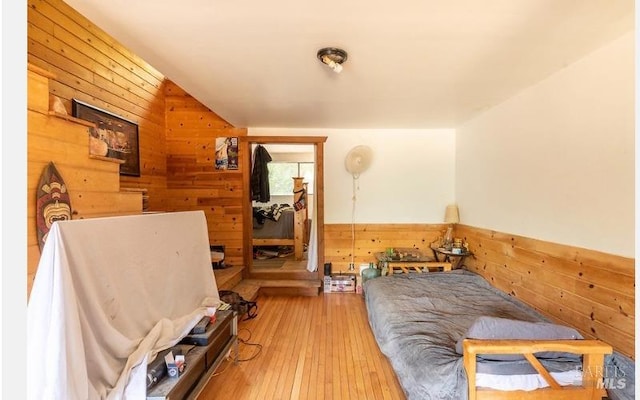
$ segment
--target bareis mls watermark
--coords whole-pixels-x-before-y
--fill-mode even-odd
[[[581,366],[577,368],[582,374],[583,381],[597,380],[596,387],[599,389],[616,389],[620,390],[626,388],[626,376],[625,372],[616,367],[607,366],[605,367],[601,367],[589,368],[583,371]],[[606,397],[602,399],[607,399]],[[581,384],[582,382],[577,383]]]

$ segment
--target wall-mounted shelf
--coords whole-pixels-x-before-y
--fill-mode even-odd
[[[142,208],[143,212],[148,212],[149,210],[149,200],[148,189],[144,188],[121,188],[120,191],[122,192],[141,193],[142,195]]]
[[[111,162],[119,164],[124,164],[125,160],[114,158],[102,156],[95,155],[89,154],[89,158],[92,159],[100,160],[104,161]]]
[[[95,129],[95,123],[80,119],[67,114],[63,114],[55,111],[49,111],[49,115],[62,119],[80,124],[89,127],[94,127]]]

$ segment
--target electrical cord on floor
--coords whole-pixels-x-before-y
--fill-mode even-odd
[[[227,364],[227,365],[223,370],[219,371],[215,370],[217,371],[211,375],[211,377],[215,377],[220,375],[226,371],[229,367],[230,363],[227,362],[231,360],[229,359],[231,358],[227,357],[223,360],[228,363]]]
[[[256,358],[261,352],[262,348],[262,345],[258,343],[252,343],[248,341],[251,339],[251,331],[245,328],[242,328],[238,333],[238,341],[243,344],[250,346],[253,346],[257,347],[257,351],[250,357],[245,359],[238,359],[239,362],[243,362],[252,360]],[[243,331],[247,331],[249,333],[249,337],[245,339],[241,338],[239,333]]]
[[[251,357],[244,359],[237,358],[237,362],[243,362],[250,361],[256,358],[260,354],[262,349],[262,345],[258,343],[252,343],[248,341],[251,339],[251,331],[245,328],[243,328],[238,331],[238,342],[249,346],[253,346],[257,347],[257,350]],[[215,377],[224,373],[229,367],[232,361],[234,361],[230,351],[226,358],[223,360],[228,363],[225,368],[212,374],[212,377]],[[247,331],[249,336],[245,339],[240,337],[240,332]]]

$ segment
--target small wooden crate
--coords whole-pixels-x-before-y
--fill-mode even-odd
[[[355,293],[356,289],[356,279],[355,275],[335,275],[331,276],[330,287],[330,292],[340,292]]]

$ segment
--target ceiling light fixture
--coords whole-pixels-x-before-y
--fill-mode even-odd
[[[343,70],[342,64],[347,60],[347,52],[341,49],[333,47],[326,47],[318,50],[317,54],[317,58],[322,62],[330,67],[334,72],[339,73]]]

